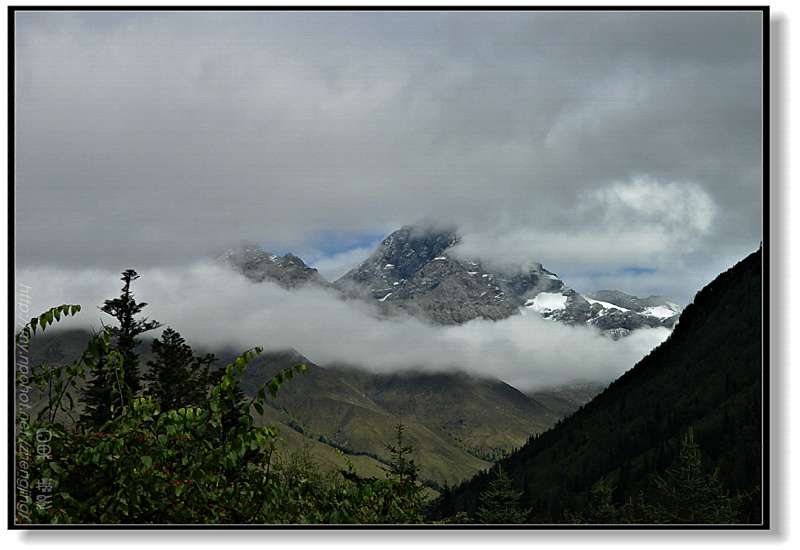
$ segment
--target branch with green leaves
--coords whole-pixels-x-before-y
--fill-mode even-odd
[[[81,305],[76,305],[65,304],[60,306],[54,307],[41,315],[33,318],[15,335],[15,345],[25,350],[29,349],[30,338],[39,330],[44,331],[46,327],[60,320],[62,316],[73,316],[81,310]]]

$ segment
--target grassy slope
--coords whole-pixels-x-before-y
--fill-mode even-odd
[[[375,375],[352,369],[336,369],[337,373],[353,385],[363,389],[365,395],[394,415],[402,415],[404,419],[421,423],[431,429],[447,433],[465,446],[480,452],[487,452],[494,448],[500,448],[509,451],[524,444],[531,434],[540,432],[552,426],[560,416],[532,398],[496,379],[477,379],[462,373],[414,373]]]
[[[407,442],[416,448],[415,461],[421,468],[421,478],[454,485],[490,467],[492,448],[507,451],[522,446],[531,434],[538,433],[553,425],[571,405],[563,400],[551,400],[552,410],[538,401],[497,380],[480,380],[458,373],[390,375],[376,375],[352,369],[321,369],[296,352],[264,353],[245,372],[242,388],[249,396],[281,369],[300,363],[308,364],[309,370],[283,386],[278,394],[274,409],[268,409],[262,422],[280,426],[287,448],[298,449],[308,442],[313,442],[312,453],[323,463],[336,468],[343,467],[345,461],[326,442],[358,453],[349,456],[365,475],[381,474],[380,461],[389,459],[385,444],[395,442],[395,427],[400,417],[406,426]],[[52,330],[35,338],[31,356],[33,362],[70,360],[79,356],[88,338],[88,331]],[[240,350],[218,352],[218,366],[234,361]],[[140,349],[143,370],[150,356],[148,341]]]
[[[285,423],[292,419],[310,436],[323,436],[326,440],[351,450],[370,454],[381,459],[389,459],[385,445],[395,443],[395,427],[400,416],[366,396],[364,390],[338,374],[318,367],[305,361],[309,368],[303,375],[296,377],[279,391],[276,402],[285,413]],[[421,477],[440,482],[455,483],[489,467],[489,463],[469,454],[451,437],[442,431],[403,415],[407,443],[416,448],[415,461],[421,468]],[[265,355],[247,370],[243,387],[246,393],[250,392],[281,369],[302,361],[303,357],[290,353]]]

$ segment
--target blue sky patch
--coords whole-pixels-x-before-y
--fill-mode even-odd
[[[648,268],[633,266],[629,267],[625,267],[618,271],[621,274],[629,274],[638,275],[647,274],[651,274],[656,272],[656,270],[652,268]]]

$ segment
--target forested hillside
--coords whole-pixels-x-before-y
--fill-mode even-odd
[[[718,469],[718,478],[726,491],[752,494],[744,503],[743,522],[762,523],[761,489],[765,484],[763,465],[765,444],[764,390],[767,373],[763,352],[762,254],[761,249],[721,275],[696,295],[694,302],[685,309],[671,337],[589,403],[549,431],[531,438],[527,445],[498,464],[522,492],[519,506],[532,509],[528,520],[533,523],[563,522],[590,509],[592,488],[600,481],[612,490],[612,504],[620,505],[643,498],[652,502],[660,498],[655,479],[680,464],[679,451],[690,427],[700,450],[704,471],[709,474]],[[454,507],[474,515],[480,504],[480,494],[488,490],[498,471],[496,467],[453,490]]]

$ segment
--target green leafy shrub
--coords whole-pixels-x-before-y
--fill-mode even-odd
[[[269,396],[273,398],[282,385],[307,369],[303,364],[282,370],[257,390],[253,398],[243,402],[236,391],[243,372],[263,350],[253,347],[217,373],[203,407],[162,408],[152,394],[135,397],[124,382],[125,357],[111,347],[111,328],[105,327],[90,338],[80,358],[65,366],[42,366],[17,373],[17,389],[32,383],[45,395],[36,415],[20,414],[16,420],[16,524],[136,524],[421,523],[423,500],[416,478],[417,467],[405,459],[412,449],[403,445],[401,429],[397,447],[386,446],[402,468],[383,479],[361,477],[347,458],[345,468],[338,475],[323,476],[309,454],[282,455],[278,427],[256,427],[252,413],[262,415]],[[79,381],[91,379],[101,361],[109,387],[109,419],[100,425],[79,415],[73,395],[81,393]],[[26,350],[32,336],[66,315],[75,315],[81,307],[64,305],[31,320],[18,334],[15,344]]]
[[[256,395],[240,412],[238,424],[224,431],[223,416],[229,412],[225,397],[230,397],[245,368],[262,352],[261,348],[253,348],[222,370],[219,383],[212,389],[207,408],[183,408],[165,411],[149,396],[138,397],[101,426],[79,422],[56,422],[57,412],[74,421],[73,401],[65,402],[67,384],[77,389],[75,378],[86,379],[100,354],[116,357],[108,347],[109,333],[105,330],[91,338],[81,358],[69,366],[39,368],[33,380],[39,388],[51,388],[50,397],[35,419],[19,418],[16,452],[18,489],[17,522],[26,524],[59,523],[82,524],[123,523],[127,524],[246,523],[271,521],[269,503],[277,489],[275,481],[269,474],[269,462],[276,447],[278,428],[254,426],[251,408],[262,413],[268,392],[273,397],[283,383],[305,370],[304,364],[283,370],[260,388]],[[49,311],[45,316],[33,320],[18,334],[18,344],[52,321]],[[115,361],[105,363],[113,377],[123,380],[124,361],[118,354]],[[247,452],[260,449],[262,461],[241,463]],[[63,307],[51,310],[53,319],[57,319],[55,311],[66,311]],[[23,382],[18,375],[18,386]]]

